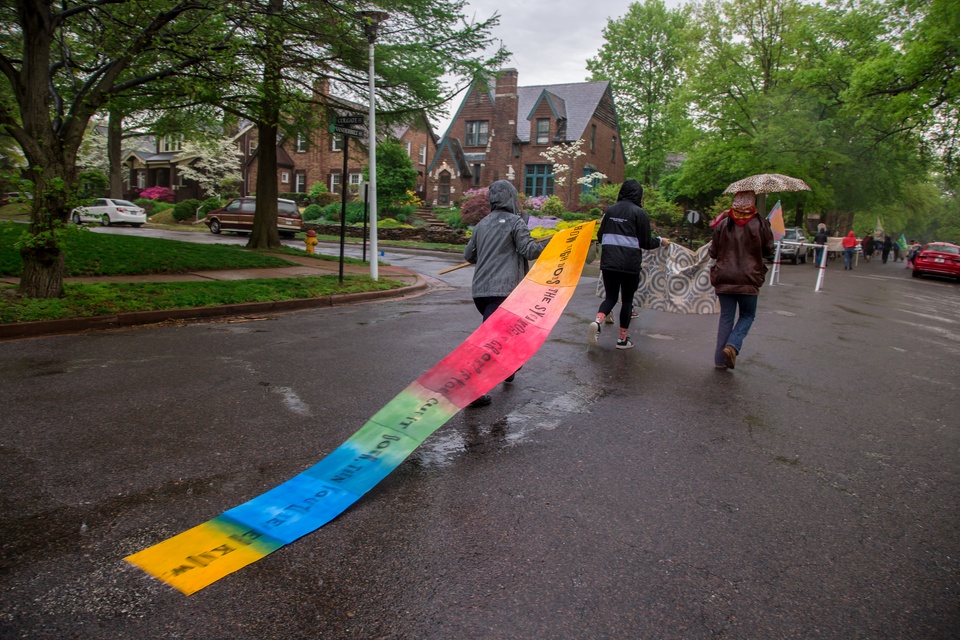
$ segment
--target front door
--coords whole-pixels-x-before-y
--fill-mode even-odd
[[[450,182],[451,176],[449,172],[444,171],[439,174],[439,189],[438,204],[442,206],[448,206],[450,203]]]

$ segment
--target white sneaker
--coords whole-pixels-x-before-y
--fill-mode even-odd
[[[608,314],[605,318],[605,324],[610,324],[610,325],[614,324],[615,321],[612,315],[613,314]]]
[[[631,339],[628,337],[624,339],[618,339],[617,341],[616,348],[622,350],[626,349],[630,349],[634,347],[634,344]]]
[[[599,323],[595,321],[592,321],[589,326],[587,335],[588,341],[592,346],[596,346],[601,332],[601,328]]]

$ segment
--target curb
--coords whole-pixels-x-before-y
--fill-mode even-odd
[[[419,273],[414,284],[390,290],[331,295],[318,298],[307,298],[268,302],[248,303],[191,308],[123,313],[104,316],[18,323],[0,324],[0,341],[121,328],[158,323],[174,320],[191,320],[251,314],[276,313],[348,305],[393,298],[401,298],[429,289],[429,284]]]

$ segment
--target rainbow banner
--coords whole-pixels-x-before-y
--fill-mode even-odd
[[[493,315],[451,353],[396,396],[352,436],[322,460],[281,485],[202,524],[130,556],[125,560],[188,595],[312,532],[337,517],[403,462],[425,439],[468,404],[504,380],[526,362],[546,340],[576,288],[592,237],[595,221],[556,233],[522,282]]]

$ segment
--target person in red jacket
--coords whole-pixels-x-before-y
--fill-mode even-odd
[[[769,220],[758,215],[755,205],[755,192],[749,191],[736,193],[731,208],[721,214],[721,220],[714,228],[709,254],[716,262],[711,269],[710,279],[720,301],[720,315],[715,355],[715,365],[717,369],[733,369],[745,339],[755,319],[759,294],[767,269],[764,258],[775,254],[774,237]]]
[[[853,269],[853,262],[855,250],[858,243],[858,241],[852,229],[842,241],[842,245],[844,248],[843,256],[844,262],[844,270]]]

